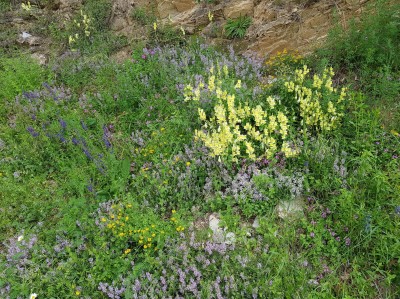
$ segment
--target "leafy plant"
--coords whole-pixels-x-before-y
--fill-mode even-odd
[[[243,38],[245,35],[247,30],[250,26],[252,22],[252,19],[248,16],[240,16],[239,18],[235,19],[228,19],[226,24],[225,27],[225,33],[227,37],[232,39],[237,38]]]

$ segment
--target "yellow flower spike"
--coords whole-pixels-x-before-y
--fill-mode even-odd
[[[240,89],[241,87],[241,80],[239,79],[236,84],[234,88],[236,89]]]
[[[154,21],[153,26],[154,31],[158,30],[157,29],[157,23],[155,22]]]
[[[208,11],[208,18],[211,23],[213,19],[213,13],[212,15],[211,11]]]
[[[205,121],[206,119],[206,115],[203,109],[202,108],[198,108],[198,112],[200,120]]]

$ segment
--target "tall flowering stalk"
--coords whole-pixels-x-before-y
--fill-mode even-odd
[[[199,102],[202,96],[213,99],[213,108],[209,116],[202,108],[198,108],[199,117],[203,124],[201,130],[196,130],[195,134],[195,138],[203,142],[211,151],[211,155],[221,157],[227,158],[234,162],[238,162],[238,158],[246,158],[254,161],[263,157],[272,158],[277,152],[282,151],[288,157],[294,157],[300,152],[289,138],[290,127],[289,121],[283,110],[278,109],[274,97],[269,97],[263,104],[252,107],[248,101],[243,101],[237,97],[242,86],[241,81],[232,82],[229,78],[229,71],[227,66],[223,66],[222,70],[219,68],[215,71],[213,66],[210,70],[210,75],[207,86],[203,83],[194,88],[190,85],[185,86],[185,100],[190,101]]]

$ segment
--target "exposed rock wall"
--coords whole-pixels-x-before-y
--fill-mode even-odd
[[[326,37],[329,30],[334,23],[334,12],[336,12],[341,22],[345,22],[352,16],[359,14],[368,0],[261,0],[223,0],[214,4],[201,3],[197,4],[192,0],[156,0],[158,15],[161,21],[170,23],[176,26],[181,26],[189,33],[199,33],[211,39],[222,36],[223,27],[227,19],[246,15],[252,18],[253,22],[246,35],[247,50],[252,50],[262,54],[273,53],[285,49],[296,49],[302,52],[308,52]],[[213,16],[212,21],[209,20],[209,13]]]

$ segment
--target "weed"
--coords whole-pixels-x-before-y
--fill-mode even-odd
[[[227,37],[232,39],[237,38],[243,38],[245,35],[247,30],[250,26],[252,22],[251,18],[248,16],[240,16],[239,18],[235,19],[228,19],[224,29],[225,29],[225,33]]]

